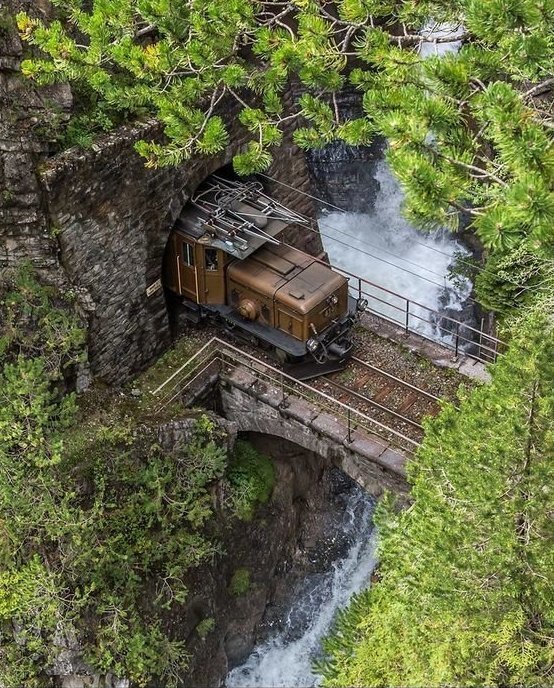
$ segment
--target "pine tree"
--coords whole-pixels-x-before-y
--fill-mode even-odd
[[[282,138],[284,122],[297,120],[296,143],[303,148],[319,147],[338,139],[352,145],[367,144],[377,133],[389,139],[389,161],[406,191],[406,214],[420,227],[459,226],[460,219],[474,228],[486,249],[503,263],[525,246],[527,260],[535,256],[541,261],[539,276],[521,285],[516,301],[533,289],[552,288],[554,201],[553,193],[554,155],[551,144],[554,47],[554,6],[551,0],[450,0],[441,3],[430,0],[340,0],[334,4],[313,0],[299,0],[284,5],[247,0],[195,0],[191,2],[160,0],[54,0],[60,16],[48,26],[24,14],[17,15],[21,35],[44,54],[23,62],[24,73],[44,84],[70,80],[87,108],[68,128],[74,142],[90,142],[91,131],[107,129],[124,118],[155,114],[164,124],[167,143],[141,142],[136,147],[150,166],[178,164],[194,154],[215,154],[227,145],[229,136],[221,108],[232,99],[241,107],[240,123],[252,134],[249,146],[234,159],[240,174],[266,170]],[[446,23],[463,28],[460,52],[423,59],[417,50],[424,44],[446,41],[431,30]],[[353,121],[340,115],[336,95],[347,82],[357,86],[366,115]],[[290,111],[285,111],[282,96],[292,78],[299,81],[305,92]],[[504,311],[512,305],[495,299],[495,308]],[[494,286],[483,288],[485,301]],[[499,280],[501,292],[507,282]]]
[[[492,382],[462,396],[459,409],[448,403],[439,418],[428,422],[425,442],[408,469],[414,503],[407,510],[397,514],[389,507],[380,509],[381,546],[380,581],[359,596],[341,617],[334,633],[328,640],[323,668],[326,686],[402,686],[441,685],[473,686],[550,685],[554,678],[554,535],[552,516],[554,508],[554,328],[550,313],[535,311],[519,329],[509,352],[492,368]]]

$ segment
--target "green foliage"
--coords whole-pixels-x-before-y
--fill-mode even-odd
[[[492,369],[492,382],[461,396],[459,409],[447,403],[439,417],[428,422],[425,442],[408,468],[414,504],[398,514],[389,502],[382,505],[377,518],[381,536],[379,582],[359,596],[340,616],[335,630],[326,643],[326,660],[321,664],[326,685],[487,686],[541,686],[549,684],[554,657],[554,586],[551,574],[554,564],[554,532],[551,528],[554,438],[552,423],[554,407],[554,335],[551,298],[514,326],[515,335],[510,350]]]
[[[55,289],[41,285],[27,267],[5,279],[1,302],[0,447],[0,683],[7,688],[52,686],[47,671],[68,641],[75,637],[83,646],[85,658],[99,671],[129,678],[136,686],[144,686],[156,676],[168,687],[176,685],[178,673],[188,660],[184,644],[173,638],[163,619],[166,610],[182,606],[187,597],[186,572],[217,555],[220,549],[207,530],[212,513],[211,485],[223,476],[228,462],[219,431],[210,419],[203,415],[193,422],[186,446],[170,455],[159,446],[156,431],[127,414],[125,407],[88,409],[86,397],[80,399],[85,408],[78,411],[73,394],[62,394],[63,369],[79,360],[83,336],[69,304]]]
[[[252,521],[256,507],[260,504],[265,504],[270,498],[275,481],[275,473],[272,460],[260,453],[248,442],[240,440],[236,442],[227,473],[228,480],[230,485],[230,498],[232,511],[241,521]]]
[[[201,639],[205,639],[210,632],[215,628],[215,619],[212,617],[206,617],[197,625],[195,630]]]
[[[389,162],[406,190],[405,213],[422,228],[457,227],[461,216],[474,229],[494,260],[502,260],[524,244],[533,255],[552,261],[554,250],[554,222],[552,120],[545,94],[553,89],[549,80],[554,64],[554,14],[550,3],[536,3],[531,0],[451,1],[340,0],[336,5],[339,22],[324,2],[305,0],[284,6],[263,6],[253,0],[242,0],[183,3],[97,0],[93,4],[80,0],[60,3],[60,19],[47,25],[22,13],[17,16],[19,30],[24,39],[39,49],[39,56],[23,61],[23,71],[31,78],[46,84],[69,80],[78,90],[79,102],[85,104],[67,130],[66,142],[90,145],[93,136],[125,118],[155,114],[164,125],[167,138],[163,143],[142,141],[135,146],[149,166],[176,165],[196,154],[219,154],[230,141],[223,113],[231,106],[239,108],[238,119],[252,138],[233,161],[238,174],[261,172],[269,166],[289,120],[297,121],[294,142],[303,149],[317,148],[339,139],[351,145],[367,145],[376,133],[390,140]],[[460,52],[421,59],[416,48],[434,40],[421,27],[443,22],[466,29]],[[335,95],[348,79],[361,93],[365,115],[353,121],[338,111]],[[292,104],[281,97],[291,79],[302,83],[302,95]]]
[[[39,283],[30,266],[22,265],[18,270],[6,271],[0,280],[0,362],[14,361],[19,357],[42,356],[42,363],[49,378],[53,380],[61,377],[64,369],[80,360],[85,334],[74,314],[73,297],[72,293],[60,294],[56,288]]]
[[[233,596],[240,596],[246,594],[250,588],[251,583],[250,578],[250,571],[246,568],[241,567],[236,569],[229,584],[229,590]]]
[[[47,464],[36,449],[26,452],[40,472],[35,481],[29,468],[10,467],[15,452],[2,452],[1,512],[4,518],[3,560],[22,563],[18,569],[7,568],[0,576],[0,584],[11,589],[11,597],[4,600],[6,621],[19,618],[25,635],[38,634],[35,643],[22,642],[21,634],[10,641],[10,628],[6,629],[3,640],[13,661],[16,650],[21,660],[37,654],[33,670],[38,671],[46,664],[59,622],[86,638],[85,658],[100,671],[126,676],[141,686],[153,676],[165,676],[167,686],[188,658],[182,642],[172,640],[162,626],[163,611],[186,601],[185,573],[218,553],[220,549],[202,531],[213,513],[209,485],[224,473],[227,457],[212,423],[205,417],[199,419],[183,452],[167,456],[156,443],[155,435],[144,428],[139,432],[126,418],[110,424],[71,426],[61,439],[56,462]],[[47,560],[51,579],[48,587],[34,571],[31,581],[27,572],[30,565],[39,566]],[[36,606],[40,606],[49,621],[36,626]],[[11,687],[2,673],[8,668],[0,659],[0,677]],[[56,606],[56,599],[63,598],[63,616]],[[146,589],[155,590],[148,598],[143,597]]]
[[[475,281],[480,297],[480,301],[485,308],[499,313],[506,317],[510,315],[512,311],[519,308],[524,304],[539,298],[547,292],[551,292],[554,285],[554,276],[548,262],[541,260],[525,242],[511,251],[495,253],[489,259],[483,270],[477,274]]]

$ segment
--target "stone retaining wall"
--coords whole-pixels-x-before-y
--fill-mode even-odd
[[[48,162],[41,175],[48,206],[48,215],[58,237],[61,261],[72,283],[87,291],[86,305],[90,319],[89,354],[93,374],[111,383],[123,381],[166,349],[170,342],[169,319],[163,290],[159,289],[148,297],[146,289],[161,277],[162,258],[169,233],[176,219],[198,185],[210,174],[228,164],[249,138],[238,124],[231,127],[231,143],[222,154],[212,157],[197,157],[177,167],[154,170],[146,168],[143,160],[133,149],[134,142],[142,138],[150,139],[160,136],[159,128],[153,121],[123,128],[103,138],[94,149],[86,151],[69,151]],[[309,183],[303,155],[288,138],[280,150],[270,172],[271,176],[304,187]],[[317,254],[321,249],[319,235],[295,229],[286,238],[297,246]],[[293,209],[306,214],[314,212],[307,197],[291,194],[284,199]],[[232,107],[226,107],[229,121],[238,122]]]

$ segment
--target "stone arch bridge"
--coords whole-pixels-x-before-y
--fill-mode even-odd
[[[217,338],[213,338],[153,393],[158,399],[156,409],[160,411],[178,400],[188,406],[197,405],[209,407],[230,421],[237,432],[255,432],[286,439],[329,460],[355,480],[370,494],[378,497],[385,488],[402,495],[408,492],[405,467],[411,453],[398,447],[402,435],[365,414],[303,382],[298,381],[267,363]]]

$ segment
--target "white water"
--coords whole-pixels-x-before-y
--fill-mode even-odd
[[[376,537],[372,525],[373,503],[359,487],[347,502],[343,527],[350,537],[351,545],[345,558],[335,563],[331,571],[308,577],[285,621],[283,630],[265,643],[255,648],[246,662],[229,673],[226,680],[226,688],[255,688],[294,687],[304,688],[319,685],[320,677],[312,672],[312,661],[319,656],[321,639],[329,630],[337,610],[343,608],[352,594],[368,586],[371,573],[376,563],[375,554]]]
[[[357,275],[385,289],[401,294],[404,298],[400,298],[375,287],[362,287],[370,294],[369,305],[371,310],[404,325],[406,318],[406,299],[410,299],[409,314],[409,327],[431,338],[440,339],[447,335],[438,331],[436,318],[431,311],[440,311],[446,308],[460,311],[471,290],[471,283],[466,279],[458,280],[455,286],[447,277],[448,267],[453,263],[455,251],[468,256],[467,251],[445,231],[425,234],[416,230],[401,215],[403,192],[383,161],[376,166],[375,177],[380,185],[372,214],[367,214],[337,211],[323,214],[318,221],[323,242],[332,264]],[[352,294],[356,294],[357,280],[351,280]]]
[[[375,177],[381,186],[372,213],[368,214],[338,211],[324,214],[318,219],[324,246],[333,264],[380,286],[405,296],[421,305],[410,304],[409,326],[431,338],[446,340],[450,336],[437,328],[436,320],[428,311],[459,310],[472,291],[469,280],[459,279],[455,285],[447,279],[447,274],[456,253],[466,255],[470,254],[445,231],[428,235],[418,232],[401,216],[402,190],[382,161],[377,165]],[[319,685],[321,677],[312,672],[312,662],[321,654],[320,641],[329,631],[337,611],[345,607],[352,594],[368,587],[372,570],[376,563],[376,532],[371,526],[373,506],[366,494],[357,489],[348,503],[343,526],[351,538],[351,545],[346,557],[335,564],[327,574],[308,577],[285,621],[282,631],[254,649],[246,662],[229,673],[225,683],[226,688],[305,688]],[[406,300],[366,286],[364,290],[370,294],[370,309],[404,325],[406,317]],[[458,28],[429,26],[421,32],[437,37],[452,35],[453,42],[438,44],[423,43],[420,52],[423,57],[459,49],[456,39],[462,30]]]
[[[421,35],[427,39],[439,39],[448,38],[448,42],[435,43],[425,41],[420,47],[418,52],[422,57],[439,56],[451,52],[458,52],[461,46],[461,41],[457,40],[464,32],[464,27],[460,25],[440,24],[431,21],[420,31]]]

